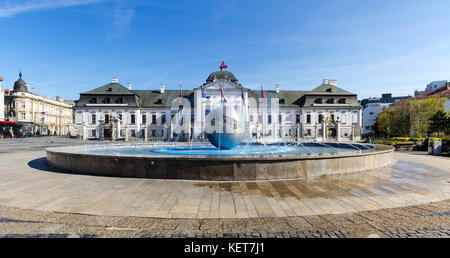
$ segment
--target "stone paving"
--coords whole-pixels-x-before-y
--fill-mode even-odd
[[[440,202],[397,208],[341,214],[303,216],[276,218],[220,219],[172,219],[158,218],[101,216],[41,211],[6,207],[0,207],[0,238],[105,238],[419,238],[450,238],[450,216],[446,212],[450,211],[450,200]],[[428,216],[436,213],[447,214],[439,216]]]
[[[62,173],[46,165],[44,150],[4,153],[0,155],[0,162],[4,169],[0,170],[0,205],[28,209],[99,215],[165,218],[261,218],[302,216],[328,214],[339,214],[407,206],[450,199],[450,159],[442,159],[435,163],[433,157],[418,155],[395,153],[398,162],[392,167],[358,173],[300,180],[229,182],[214,182],[103,177],[90,176],[70,173]]]
[[[74,144],[55,138],[49,138],[53,143],[43,143],[33,139],[28,145],[31,151],[24,151],[25,146],[18,146],[0,141],[0,237],[70,238],[105,237],[147,237],[158,238],[163,237],[250,238],[289,238],[318,237],[322,238],[397,237],[405,238],[416,237],[450,237],[450,159],[425,155],[421,153],[394,153],[398,161],[392,168],[333,177],[305,180],[220,183],[98,177],[59,172],[46,166],[42,146],[52,145]]]

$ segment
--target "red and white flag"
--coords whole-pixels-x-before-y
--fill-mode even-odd
[[[227,103],[227,101],[224,94],[223,88],[221,86],[221,97],[223,102],[226,103]]]
[[[221,63],[220,69],[228,68],[228,66],[223,60]]]

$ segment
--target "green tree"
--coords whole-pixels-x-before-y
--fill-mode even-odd
[[[445,134],[449,133],[450,127],[450,116],[443,111],[442,110],[438,110],[430,119],[430,124],[428,132],[431,134],[433,133],[437,133],[439,137],[443,135],[440,134]]]
[[[424,134],[429,132],[429,127],[431,123],[431,117],[439,111],[445,111],[445,99],[441,97],[437,96],[436,97],[432,97],[424,99],[414,99],[410,100],[410,110],[411,130],[410,135],[422,136]]]
[[[385,108],[376,119],[373,128],[375,133],[381,136],[387,136],[389,137],[391,133],[391,124],[390,120],[391,114],[391,110],[387,108]]]

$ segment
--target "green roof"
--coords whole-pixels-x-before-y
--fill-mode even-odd
[[[349,92],[330,84],[323,84],[319,86],[312,90],[312,92],[329,93],[344,93],[353,94]]]
[[[301,106],[300,99],[303,95],[304,95],[309,92],[307,91],[282,91],[278,94],[274,91],[267,91],[267,90],[263,92],[265,92],[266,98],[271,99],[269,98],[274,98],[278,97],[279,99],[279,106],[282,107],[297,107]],[[251,90],[249,93],[249,97],[251,97],[257,100],[258,102],[261,97],[261,91],[259,90]]]
[[[140,100],[139,106],[146,108],[152,108],[165,107],[170,106],[171,103],[168,103],[169,100],[173,100],[179,98],[179,90],[165,90],[165,93],[161,95],[160,91],[150,90],[133,90],[134,93],[139,96]],[[194,97],[193,90],[182,90],[182,96],[190,101],[193,106],[193,101]]]
[[[134,95],[134,93],[125,87],[118,83],[110,83],[90,91],[82,93],[82,94],[91,95]]]

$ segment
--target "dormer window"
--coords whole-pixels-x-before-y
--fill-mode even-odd
[[[332,92],[332,88],[328,88],[327,87],[326,92]]]
[[[97,104],[98,101],[97,98],[92,98],[89,102],[92,104]]]
[[[124,99],[123,98],[119,98],[119,100],[118,98],[116,102],[119,104],[123,104],[124,103]]]
[[[107,91],[110,92],[112,91],[112,88],[108,88]]]
[[[327,104],[334,104],[334,99],[328,99],[327,102]]]
[[[338,103],[341,104],[345,104],[346,103],[346,99],[344,98],[342,98],[338,100]]]
[[[322,98],[317,98],[319,99],[314,100],[314,103],[318,104],[322,104]]]
[[[280,99],[279,102],[279,104],[285,104],[285,99]]]
[[[111,99],[110,98],[106,98],[104,101],[104,103],[108,104],[111,103]]]

